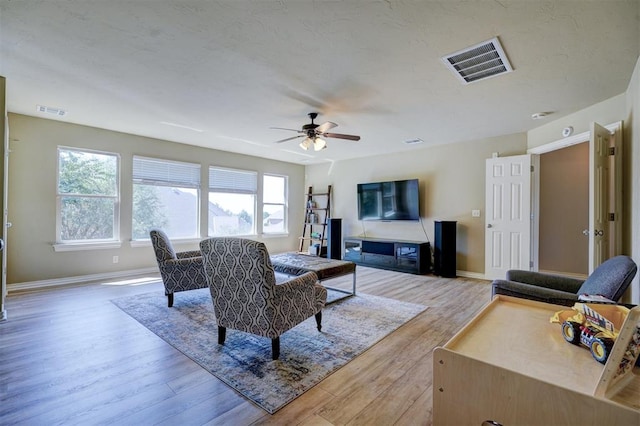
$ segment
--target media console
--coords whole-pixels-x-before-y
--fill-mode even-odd
[[[425,274],[430,272],[431,262],[431,257],[430,244],[426,242],[384,239],[376,238],[360,237],[355,236],[344,238],[344,260],[348,260],[360,265],[411,273],[418,274]]]

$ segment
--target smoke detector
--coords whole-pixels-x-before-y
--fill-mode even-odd
[[[465,85],[474,82],[513,71],[513,69],[497,37],[445,56],[441,58],[445,64],[461,81]]]
[[[543,119],[550,113],[544,112],[538,112],[532,114],[531,117],[534,120],[538,120]]]

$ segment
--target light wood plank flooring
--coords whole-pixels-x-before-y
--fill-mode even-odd
[[[0,324],[0,424],[48,425],[99,424],[137,425],[157,424],[176,425],[241,425],[264,424],[311,425],[429,425],[432,418],[432,349],[443,344],[490,300],[490,285],[486,281],[419,276],[362,267],[357,267],[358,292],[427,305],[429,309],[390,335],[274,415],[270,415],[251,403],[113,305],[110,300],[120,296],[164,290],[158,280],[150,283],[97,283],[12,294],[7,297],[8,321]],[[331,285],[350,288],[351,277],[331,280]]]

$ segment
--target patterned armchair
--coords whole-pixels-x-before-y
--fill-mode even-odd
[[[151,229],[150,236],[165,289],[165,294],[168,298],[168,307],[173,307],[174,293],[177,292],[208,287],[205,279],[201,253],[197,250],[193,251],[175,252],[169,239],[165,233],[159,229]]]
[[[201,241],[200,246],[204,261],[204,268],[211,294],[218,327],[218,344],[224,344],[227,327],[272,339],[272,359],[278,359],[280,348],[279,336],[311,316],[315,315],[318,330],[321,331],[321,311],[326,302],[327,290],[317,282],[317,276],[313,271],[292,278],[277,285],[274,271],[265,245],[260,242],[238,238],[211,238]]]

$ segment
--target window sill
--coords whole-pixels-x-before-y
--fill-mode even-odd
[[[205,238],[205,239],[214,238],[235,238],[254,239],[254,240],[259,237],[258,236],[257,234],[241,234],[243,235],[237,234],[239,235],[210,235],[206,237]]]
[[[289,233],[263,233],[261,236],[266,239],[271,238],[284,238],[289,237]]]
[[[198,244],[202,240],[199,238],[184,238],[180,239],[180,238],[175,239],[170,237],[170,240],[173,246],[176,246],[190,244]],[[149,247],[152,245],[150,239],[143,240],[131,240],[129,243],[131,248],[145,247]]]
[[[88,250],[118,249],[121,248],[122,244],[120,241],[112,241],[108,242],[102,242],[80,243],[56,243],[52,245],[55,252],[83,251]]]

